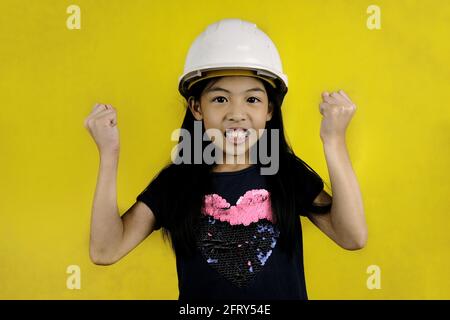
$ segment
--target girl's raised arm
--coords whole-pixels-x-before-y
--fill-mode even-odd
[[[92,209],[90,237],[90,258],[93,263],[101,265],[109,265],[114,263],[124,256],[140,243],[152,232],[155,221],[154,215],[145,204],[137,202],[121,217],[118,210],[116,185],[119,156],[119,135],[117,125],[117,117],[116,110],[110,105],[96,104],[90,115],[85,119],[84,124],[93,138],[99,151],[100,157],[99,171]]]

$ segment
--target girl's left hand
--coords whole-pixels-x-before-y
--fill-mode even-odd
[[[330,94],[326,91],[322,93],[322,103],[320,103],[320,113],[323,114],[320,131],[320,136],[323,142],[335,139],[340,139],[345,140],[345,135],[346,129],[352,117],[356,110],[356,106],[342,89],[337,92],[334,92]]]

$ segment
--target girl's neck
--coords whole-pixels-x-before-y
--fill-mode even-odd
[[[217,164],[213,167],[212,172],[231,172],[243,170],[253,165],[254,164],[246,163],[244,164]]]
[[[228,164],[226,161],[222,164],[217,164],[213,166],[212,171],[213,172],[230,172],[242,170],[248,168],[253,165],[250,161],[248,152],[244,155],[246,156],[242,155],[233,158],[234,161],[230,161]],[[225,160],[226,154],[223,155],[223,158]]]

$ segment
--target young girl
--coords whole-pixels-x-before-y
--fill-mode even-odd
[[[111,105],[97,104],[85,121],[85,126],[94,138],[100,154],[100,168],[92,212],[90,247],[90,257],[95,264],[108,265],[117,262],[154,231],[162,228],[165,239],[170,239],[176,258],[179,288],[179,299],[308,299],[303,268],[302,233],[299,215],[307,216],[316,226],[341,247],[350,250],[360,249],[366,244],[367,232],[360,190],[346,149],[345,130],[356,108],[345,92],[323,93],[320,111],[323,116],[320,131],[332,186],[333,199],[323,188],[324,184],[320,176],[294,153],[285,138],[281,108],[288,87],[287,76],[283,74],[278,51],[268,36],[251,23],[237,19],[224,19],[210,26],[195,41],[189,51],[183,74],[180,78],[179,90],[187,102],[186,113],[182,124],[185,134],[180,134],[178,154],[149,184],[137,197],[136,203],[121,217],[117,207],[116,182],[119,148],[116,110]],[[261,154],[252,162],[251,152],[261,148],[271,152],[271,161],[261,161]],[[186,145],[188,136],[193,138],[196,124],[201,124],[202,134],[200,140]],[[205,153],[215,146],[215,156],[221,155],[221,161],[205,162]],[[220,134],[209,135],[213,128]]]

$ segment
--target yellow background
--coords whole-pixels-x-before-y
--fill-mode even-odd
[[[118,180],[118,205],[123,214],[134,202],[136,197],[170,157],[172,131],[180,126],[184,113],[182,97],[177,93],[177,80],[183,69],[185,56],[192,41],[206,26],[223,18],[235,17],[254,22],[271,37],[279,49],[289,81],[289,90],[283,109],[287,133],[295,151],[331,185],[319,133],[321,116],[318,109],[321,91],[344,89],[356,103],[357,110],[348,130],[348,147],[363,195],[370,239],[363,251],[344,251],[303,217],[305,268],[309,299],[450,299],[449,170],[449,147],[450,1],[358,1],[278,1],[266,0],[244,1],[17,1],[1,0],[0,5],[0,166],[2,170],[0,181],[0,299],[176,299],[178,295],[175,261],[169,245],[164,245],[160,232],[154,233],[125,258],[112,266],[96,266],[90,262],[88,253],[90,212],[97,178],[98,156],[96,147],[82,123],[96,102],[109,103],[117,107],[121,146]],[[75,3],[81,7],[81,30],[68,30],[66,7]],[[381,30],[368,30],[366,8],[372,3],[381,7]],[[66,267],[77,264],[81,269],[81,290],[68,290]],[[381,269],[381,289],[369,290],[366,286],[368,265],[378,265]]]

